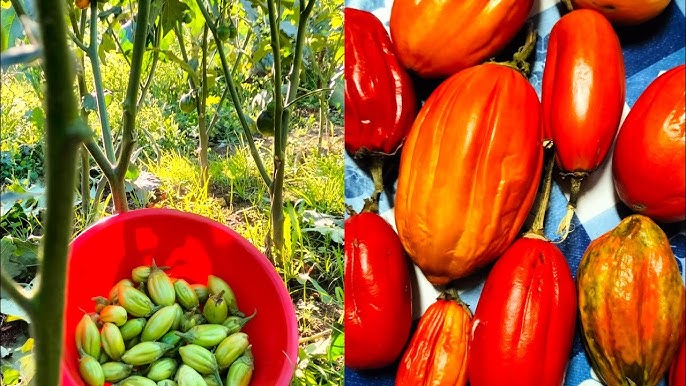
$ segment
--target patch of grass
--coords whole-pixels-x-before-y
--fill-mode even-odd
[[[315,153],[303,157],[302,163],[295,168],[293,176],[287,180],[286,187],[291,193],[305,201],[306,205],[320,212],[343,216],[344,209],[344,166],[340,159],[343,154],[331,153],[322,156]]]
[[[160,157],[159,162],[150,162],[145,165],[149,171],[157,176],[162,182],[160,189],[163,193],[156,205],[197,214],[223,223],[226,217],[226,210],[222,206],[220,200],[207,194],[207,187],[200,184],[200,167],[194,162],[176,153],[165,153]]]
[[[212,186],[217,190],[227,193],[230,198],[229,206],[233,206],[233,200],[237,198],[243,201],[256,205],[261,204],[263,200],[268,200],[268,189],[261,177],[256,167],[253,159],[247,147],[241,147],[236,149],[233,153],[223,157],[218,157],[210,161],[209,172]]]

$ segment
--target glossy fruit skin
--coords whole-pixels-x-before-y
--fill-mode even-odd
[[[409,338],[412,318],[411,287],[409,272],[409,265],[397,235],[389,224],[379,215],[369,212],[352,215],[345,223],[346,234],[345,241],[345,290],[346,294],[345,309],[345,363],[349,368],[360,369],[381,368],[394,362],[401,354],[402,349]]]
[[[609,20],[613,23],[620,25],[637,25],[652,19],[661,13],[669,4],[671,0],[571,0],[575,8],[584,8],[593,9],[603,14]]]
[[[654,386],[662,379],[670,365],[684,336],[683,322],[685,315],[685,301],[684,288],[678,266],[666,235],[651,219],[641,215],[632,215],[625,218],[613,229],[591,242],[582,259],[577,274],[578,306],[583,338],[591,364],[604,384],[628,386],[630,378],[635,385]]]
[[[75,0],[75,4],[77,8],[82,9],[82,10],[88,8],[90,4],[90,0]]]
[[[686,339],[682,339],[678,352],[672,363],[670,370],[669,377],[669,386],[680,386],[686,384]]]
[[[684,88],[686,81],[686,65],[681,65],[668,71],[654,80],[638,98],[625,120],[618,134],[613,155],[613,176],[616,190],[620,199],[636,212],[650,217],[659,222],[673,222],[686,220],[686,114],[686,92]]]
[[[489,274],[474,314],[469,363],[469,378],[471,386],[505,385],[518,386],[538,385],[543,386],[558,386],[562,384],[574,336],[577,304],[575,283],[564,256],[555,245],[541,238],[523,237],[514,242],[496,262]]]
[[[594,10],[574,10],[557,21],[550,32],[542,83],[543,122],[546,138],[552,139],[555,147],[557,165],[566,173],[589,173],[598,168],[605,159],[618,130],[625,100],[625,73],[623,56],[619,40],[611,25],[604,16]]]
[[[390,31],[392,40],[397,48],[398,56],[403,65],[425,78],[436,78],[447,77],[461,70],[481,63],[494,56],[508,44],[522,27],[533,5],[533,0],[422,0],[394,0],[390,17]]]
[[[179,107],[181,111],[185,113],[189,113],[193,111],[196,107],[196,101],[191,91],[190,93],[183,94],[180,99],[179,102]]]
[[[271,111],[268,109],[263,109],[259,114],[256,120],[256,125],[259,131],[262,135],[269,136],[274,136],[274,127],[275,121],[274,123],[273,108]]]
[[[345,22],[345,141],[346,150],[353,156],[359,157],[368,152],[387,154],[395,153],[402,143],[411,126],[417,110],[417,102],[411,79],[396,57],[395,50],[385,29],[379,19],[371,13],[351,8],[344,8]]]
[[[464,70],[446,80],[437,88],[422,107],[405,143],[401,157],[395,205],[396,226],[404,248],[432,284],[439,285],[467,276],[497,258],[514,240],[527,216],[533,202],[542,170],[543,152],[539,101],[535,91],[526,79],[513,69],[498,64],[488,63]]]
[[[404,353],[398,368],[396,379],[396,386],[413,386],[420,385],[443,386],[464,386],[467,382],[467,367],[469,351],[469,336],[472,328],[471,313],[464,303],[439,297],[426,311],[420,320],[417,329]]]

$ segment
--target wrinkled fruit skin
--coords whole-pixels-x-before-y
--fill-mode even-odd
[[[599,167],[606,157],[619,127],[625,100],[625,73],[623,56],[619,40],[610,23],[600,13],[590,10],[575,10],[559,19],[551,30],[542,82],[542,102],[545,136],[555,144],[556,162],[565,173],[590,173]]]
[[[571,0],[575,8],[584,8],[593,9],[603,14],[608,20],[619,25],[637,25],[652,19],[661,13],[669,4],[671,0]]]
[[[586,350],[593,368],[605,384],[627,386],[631,384],[649,386],[657,385],[668,369],[684,336],[683,322],[685,302],[684,287],[675,257],[665,234],[651,219],[641,215],[632,215],[624,219],[613,229],[591,242],[581,261],[577,275],[578,303],[579,314]]]
[[[686,65],[681,65],[668,71],[654,80],[638,98],[626,118],[618,134],[613,155],[613,175],[615,187],[620,199],[635,212],[645,215],[659,222],[676,222],[686,220],[686,92],[684,86],[686,82]]]
[[[405,143],[400,162],[395,211],[396,226],[404,248],[432,284],[443,285],[454,279],[465,277],[494,260],[514,241],[533,203],[542,169],[543,153],[539,100],[535,91],[526,79],[513,69],[501,65],[489,63],[466,69],[448,79],[437,88],[422,107]]]
[[[345,243],[345,289],[346,293],[345,312],[345,363],[349,368],[360,369],[381,368],[394,362],[401,354],[403,348],[409,337],[412,319],[411,286],[409,271],[409,265],[397,235],[386,221],[370,211],[351,216],[345,223],[346,234]]]
[[[526,237],[516,240],[496,262],[489,274],[474,315],[469,362],[469,378],[471,386],[507,385],[512,386],[558,386],[562,384],[574,336],[576,313],[576,292],[575,283],[564,256],[556,246],[542,239]]]
[[[415,386],[420,385],[443,386],[464,386],[467,382],[467,368],[469,348],[469,337],[472,328],[471,313],[465,303],[440,298],[429,307],[421,318],[417,328],[401,360],[396,377],[396,386]]]
[[[686,384],[686,339],[682,339],[682,341],[677,354],[673,362],[672,363],[669,375],[669,386],[680,386]]]
[[[392,40],[397,48],[398,57],[405,66],[423,77],[430,78],[447,77],[463,69],[476,65],[494,56],[509,43],[524,24],[533,4],[533,0],[488,0],[484,1],[436,0],[394,0],[390,17],[390,31]]]
[[[395,50],[385,29],[379,19],[369,12],[345,7],[344,13],[345,17],[345,142],[346,149],[352,156],[360,157],[369,152],[387,154],[393,154],[400,147],[412,124],[417,108],[416,98],[411,79],[395,56]]]

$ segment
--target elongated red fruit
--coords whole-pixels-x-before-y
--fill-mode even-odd
[[[472,324],[471,319],[472,315],[468,307],[458,299],[453,299],[450,295],[444,294],[429,307],[421,318],[411,341],[402,357],[396,377],[396,386],[464,386],[467,382],[467,366],[469,351],[469,337]]]
[[[560,226],[560,233],[566,237],[579,193],[581,180],[600,166],[605,159],[618,129],[625,100],[625,71],[622,51],[618,37],[609,21],[600,13],[586,8],[570,12],[557,21],[550,32],[542,83],[542,97],[543,123],[546,137],[553,140],[556,153],[556,162],[563,173],[572,175],[572,188],[567,215]]]
[[[528,236],[519,239],[498,259],[489,274],[474,315],[472,335],[470,344],[469,377],[471,386],[507,385],[512,386],[558,386],[562,384],[573,340],[576,315],[576,291],[575,284],[564,256],[556,246],[545,240]]]
[[[399,357],[403,348],[409,337],[412,317],[409,265],[397,235],[389,224],[379,215],[368,211],[352,216],[345,222],[345,335],[345,366],[356,369],[380,368],[391,364]]]
[[[686,385],[686,336],[682,341],[678,352],[672,364],[670,369],[669,380],[669,386],[679,386]]]
[[[416,111],[416,102],[415,93],[409,76],[396,57],[395,50],[383,25],[377,17],[368,12],[351,8],[345,8],[345,148],[352,156],[362,156],[369,152],[387,154],[394,153],[402,143],[412,124]]]
[[[661,222],[676,222],[686,220],[686,87],[686,65],[681,65],[666,72],[654,80],[639,97],[628,114],[618,134],[613,155],[613,176],[616,190],[620,199],[633,210]]]

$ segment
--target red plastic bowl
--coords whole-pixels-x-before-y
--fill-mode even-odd
[[[68,270],[64,353],[62,363],[62,386],[85,386],[78,373],[78,358],[74,338],[75,327],[85,311],[92,312],[94,308],[93,296],[107,296],[112,286],[121,279],[130,278],[131,270],[137,266],[151,264],[153,257],[157,265],[172,267],[167,272],[170,276],[184,279],[191,283],[206,284],[209,273],[222,278],[234,289],[240,310],[249,315],[256,309],[258,314],[243,328],[249,336],[255,360],[255,367],[251,385],[278,386],[290,384],[297,362],[298,336],[294,306],[284,283],[267,258],[246,240],[226,226],[200,216],[168,209],[141,209],[106,218],[86,230],[72,242]]]

